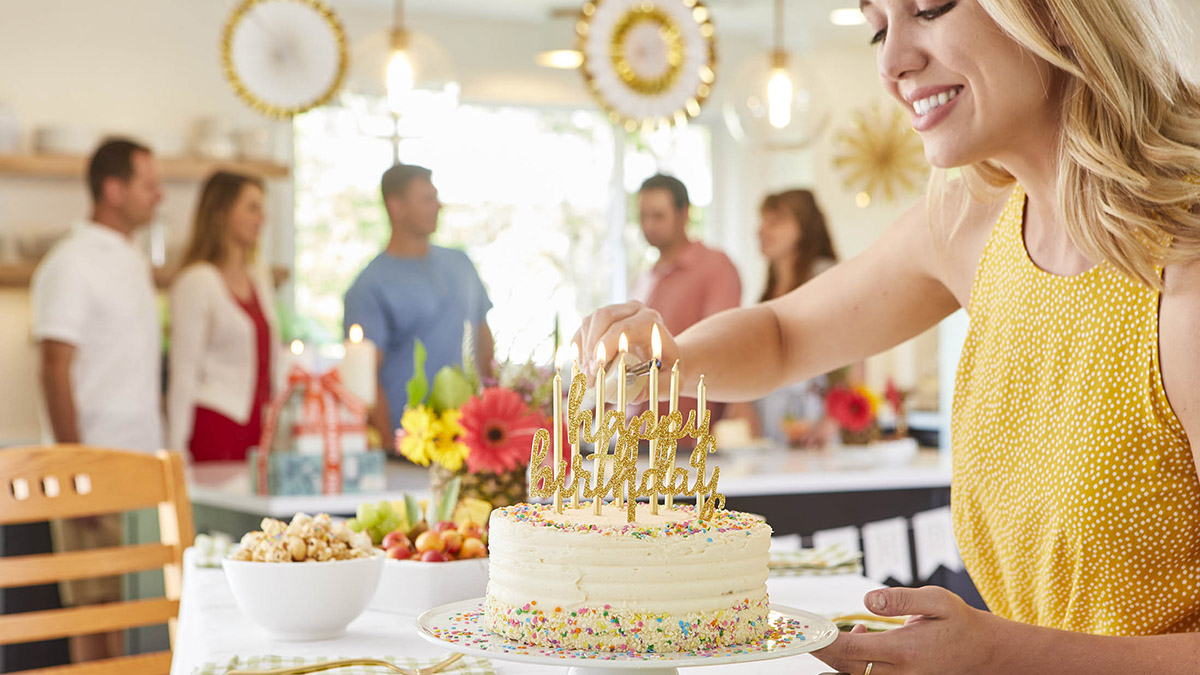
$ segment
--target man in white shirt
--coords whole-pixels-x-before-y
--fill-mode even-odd
[[[35,272],[31,286],[33,333],[40,346],[41,381],[44,399],[43,437],[58,443],[83,443],[96,446],[152,452],[163,446],[160,397],[161,338],[155,292],[149,263],[133,244],[132,233],[151,222],[162,194],[157,163],[148,148],[128,140],[116,139],[104,142],[90,158],[87,177],[93,204],[92,217],[77,224],[68,236],[52,248]],[[122,515],[106,516],[51,522],[56,551],[122,545]],[[60,584],[65,606],[121,600],[119,576]],[[118,633],[71,638],[72,661],[81,661],[118,655],[122,650]]]

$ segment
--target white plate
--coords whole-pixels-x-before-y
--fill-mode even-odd
[[[525,645],[502,638],[486,629],[482,620],[484,598],[477,598],[439,606],[420,615],[417,620],[418,634],[425,639],[441,646],[471,655],[532,664],[596,668],[598,672],[602,669],[659,669],[689,666],[732,664],[787,657],[818,650],[834,642],[839,632],[832,622],[821,616],[793,608],[772,604],[768,621],[770,625],[769,637],[757,643],[701,651],[672,653],[623,653],[544,648]]]

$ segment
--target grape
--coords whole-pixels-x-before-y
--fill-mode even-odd
[[[369,527],[378,521],[378,513],[375,505],[368,503],[363,503],[358,506],[356,514],[358,520],[365,525]]]
[[[355,532],[362,532],[365,528],[362,522],[356,518],[352,518],[346,521],[346,526],[351,530]]]
[[[395,514],[395,511],[391,504],[387,501],[379,501],[376,507],[376,512],[380,519],[386,519],[390,516]]]
[[[388,530],[384,529],[382,523],[376,523],[368,528],[370,534],[375,545],[379,545],[388,532]]]

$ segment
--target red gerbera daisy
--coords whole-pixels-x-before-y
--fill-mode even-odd
[[[541,426],[541,416],[532,411],[519,394],[511,390],[502,388],[485,388],[480,395],[471,397],[461,408],[462,415],[460,422],[465,431],[462,441],[471,449],[466,458],[467,470],[472,473],[483,471],[502,473],[526,466],[529,464],[533,436]]]
[[[831,417],[842,427],[853,432],[861,431],[869,427],[873,420],[872,402],[862,392],[839,387],[830,391],[826,398],[827,414]]]

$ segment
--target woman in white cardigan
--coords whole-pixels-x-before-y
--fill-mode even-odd
[[[263,408],[270,398],[274,357],[278,341],[271,289],[266,277],[253,262],[259,236],[264,220],[264,190],[262,181],[253,177],[218,171],[205,181],[183,266],[170,288],[171,342],[169,367],[168,414],[169,445],[174,449],[189,448],[193,461],[241,460],[260,440]]]

